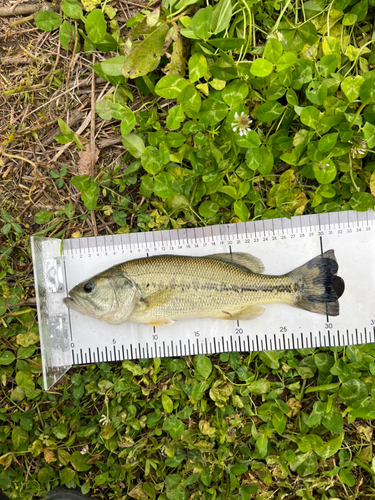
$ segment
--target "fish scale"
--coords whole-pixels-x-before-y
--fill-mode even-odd
[[[62,240],[32,236],[31,242],[34,270],[44,387],[48,390],[72,365],[154,357],[183,356],[234,351],[243,352],[267,350],[294,349],[352,345],[375,341],[375,211],[363,212],[346,211],[214,226],[142,233],[134,233]],[[185,319],[166,326],[150,326],[128,322],[118,325],[111,325],[69,309],[62,303],[69,290],[78,283],[114,265],[139,258],[158,255],[174,255],[205,256],[216,253],[245,252],[261,258],[267,274],[276,275],[284,273],[330,248],[334,249],[340,267],[339,273],[345,282],[345,292],[340,298],[340,310],[337,316],[315,314],[280,303],[267,303],[265,313],[252,321],[225,321],[218,319]],[[187,293],[194,296],[195,292],[191,287]]]
[[[206,258],[191,258],[183,256],[166,256],[159,258],[152,258],[127,262],[117,267],[135,280],[141,290],[142,297],[146,296],[164,288],[174,290],[169,300],[145,312],[140,308],[130,317],[130,321],[141,322],[147,317],[150,322],[154,319],[169,317],[176,318],[184,317],[188,314],[203,317],[210,312],[212,317],[221,317],[223,309],[240,309],[248,305],[275,302],[281,302],[292,303],[295,293],[291,289],[293,283],[291,279],[284,276],[277,276],[257,275],[239,267],[222,261]]]

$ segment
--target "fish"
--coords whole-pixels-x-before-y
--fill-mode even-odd
[[[216,254],[200,257],[165,255],[134,259],[114,266],[74,286],[63,301],[67,307],[87,316],[112,324],[121,324],[127,321],[155,326],[170,324],[184,318],[213,318],[227,320],[252,320],[263,314],[265,309],[262,304],[280,302],[315,313],[331,316],[339,315],[339,299],[345,288],[344,280],[337,275],[338,265],[332,248],[299,267],[283,275],[264,275],[264,266],[260,259],[246,253]]]

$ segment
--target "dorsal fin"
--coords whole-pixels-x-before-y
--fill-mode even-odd
[[[255,273],[263,273],[265,269],[263,264],[260,259],[251,255],[247,253],[239,252],[234,252],[229,254],[227,253],[213,254],[206,257],[209,258],[219,260],[243,267]]]

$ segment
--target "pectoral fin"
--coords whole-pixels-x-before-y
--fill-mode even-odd
[[[146,311],[147,310],[155,308],[164,304],[169,300],[172,294],[172,290],[169,288],[165,288],[145,297],[143,297],[140,301],[143,306],[142,309]]]
[[[252,320],[256,318],[265,312],[265,308],[258,306],[249,306],[237,311],[222,311],[223,315],[219,315],[220,319],[237,320]]]
[[[249,254],[240,252],[234,252],[230,254],[226,253],[215,254],[207,256],[209,258],[219,260],[243,267],[255,273],[263,273],[265,269],[263,264],[260,259]]]

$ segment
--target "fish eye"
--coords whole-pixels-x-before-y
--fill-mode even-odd
[[[94,287],[92,283],[90,282],[88,282],[84,284],[83,289],[86,293],[91,293]]]

